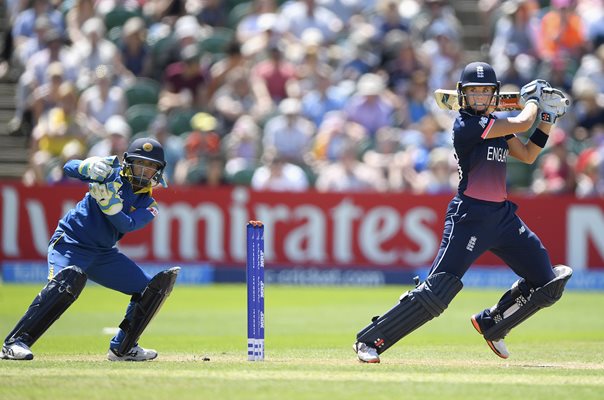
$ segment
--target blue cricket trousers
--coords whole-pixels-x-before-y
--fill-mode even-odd
[[[101,250],[92,248],[88,248],[74,244],[66,243],[58,234],[52,237],[48,252],[49,279],[62,269],[71,265],[76,265],[86,273],[89,279],[105,287],[130,295],[142,292],[152,278],[135,263],[115,248]]]
[[[508,265],[515,273],[535,286],[540,287],[551,281],[555,277],[547,251],[543,246],[540,240],[524,223],[515,213],[518,207],[512,201],[496,202],[482,201],[458,194],[449,203],[445,219],[445,224],[442,239],[438,253],[432,265],[430,274],[442,272],[447,272],[455,275],[461,279],[467,270],[478,257],[487,251],[491,251]]]

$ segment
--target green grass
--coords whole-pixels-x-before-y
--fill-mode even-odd
[[[159,350],[160,358],[148,363],[110,363],[104,359],[110,337],[102,332],[103,327],[115,327],[120,321],[129,297],[95,286],[88,286],[79,299],[34,346],[35,359],[31,362],[0,361],[0,399],[224,399],[503,399],[601,399],[604,392],[604,293],[567,292],[558,304],[539,313],[512,332],[506,340],[511,356],[507,361],[497,358],[471,326],[468,316],[497,301],[502,291],[464,289],[445,313],[404,339],[384,354],[380,365],[359,364],[351,348],[355,335],[373,316],[389,310],[405,287],[365,288],[340,288],[268,287],[266,303],[267,360],[261,364],[246,361],[246,314],[244,285],[217,285],[204,287],[177,286],[159,314],[142,337],[141,345]],[[0,289],[0,333],[4,335],[11,330],[41,286],[3,285]]]

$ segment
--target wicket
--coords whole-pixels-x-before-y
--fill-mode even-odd
[[[264,227],[261,221],[249,221],[247,225],[247,253],[246,268],[248,325],[247,323],[248,346],[248,361],[264,361],[265,314],[264,309]]]

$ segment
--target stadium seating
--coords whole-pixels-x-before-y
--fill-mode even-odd
[[[157,104],[158,102],[160,90],[160,85],[157,81],[147,78],[138,77],[134,84],[126,89],[126,95],[128,106],[131,107],[138,104]]]
[[[126,119],[128,123],[132,130],[132,134],[135,135],[141,132],[146,131],[152,122],[158,114],[157,106],[153,104],[137,104],[128,108],[126,112]]]
[[[168,129],[172,134],[177,135],[181,135],[188,132],[192,131],[191,119],[198,111],[191,109],[173,109],[168,115]]]

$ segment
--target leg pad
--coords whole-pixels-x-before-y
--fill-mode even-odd
[[[157,313],[172,290],[176,280],[180,267],[174,267],[159,273],[152,278],[147,287],[143,290],[142,294],[133,296],[135,307],[131,319],[124,319],[119,327],[126,333],[118,348],[114,350],[118,356],[123,356],[137,343],[140,336],[152,319]]]
[[[373,318],[371,323],[357,334],[357,340],[377,349],[379,355],[402,338],[443,312],[458,292],[462,289],[463,285],[459,278],[449,273],[438,273],[428,277],[426,281],[413,290],[403,294],[397,304],[382,316]]]
[[[477,318],[482,330],[485,339],[490,340],[499,340],[503,338],[508,334],[510,330],[524,321],[541,309],[551,306],[561,298],[566,284],[572,275],[572,269],[566,266],[559,265],[554,267],[556,277],[542,287],[534,288],[523,279],[518,280],[502,297],[500,301],[495,306],[490,309],[484,310]],[[489,327],[484,329],[485,325]]]
[[[70,266],[63,269],[56,274],[39,293],[29,307],[25,314],[6,338],[5,342],[9,344],[19,340],[31,347],[42,335],[67,309],[78,297],[85,286],[87,279],[86,275],[78,266]]]

